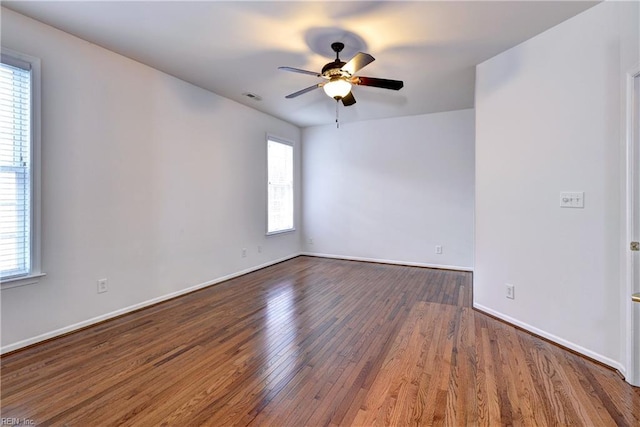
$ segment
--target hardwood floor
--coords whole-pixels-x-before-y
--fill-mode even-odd
[[[640,389],[633,388],[608,369],[471,309],[471,273],[304,257],[300,257],[212,287],[145,309],[1,358],[1,402],[3,422],[10,417],[37,425],[78,426],[195,426],[270,425],[274,426],[385,425],[529,425],[640,426]]]

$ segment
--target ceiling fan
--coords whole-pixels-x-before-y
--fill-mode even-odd
[[[403,86],[403,81],[368,77],[356,76],[354,74],[375,60],[372,56],[366,53],[360,52],[346,63],[340,60],[339,55],[344,48],[344,44],[340,42],[335,42],[331,44],[332,51],[336,52],[336,59],[326,64],[319,73],[291,67],[279,67],[280,70],[288,71],[311,75],[322,78],[326,80],[286,96],[287,99],[294,98],[318,88],[322,87],[328,96],[342,102],[344,106],[349,106],[355,104],[356,100],[351,91],[352,85],[370,86],[394,90],[400,90]]]

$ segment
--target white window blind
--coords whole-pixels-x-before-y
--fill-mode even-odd
[[[31,116],[31,68],[29,63],[2,55],[0,63],[0,278],[5,279],[29,275],[31,268]]]
[[[267,160],[268,158],[268,197],[267,220],[267,233],[275,233],[292,230],[294,229],[294,216],[293,161],[293,145],[268,138]]]

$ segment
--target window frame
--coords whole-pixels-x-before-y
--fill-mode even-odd
[[[9,49],[2,46],[0,52],[3,57],[8,57],[9,66],[12,58],[15,62],[29,63],[31,70],[31,110],[30,173],[30,246],[29,250],[30,262],[30,269],[27,274],[0,280],[0,290],[39,283],[39,278],[45,276],[41,268],[41,62],[39,58]]]
[[[268,133],[265,140],[265,157],[266,161],[265,174],[266,191],[265,206],[265,224],[266,236],[270,236],[294,232],[296,231],[296,160],[296,147],[294,142]],[[269,167],[269,150],[268,146],[270,141],[290,146],[292,149],[292,228],[274,231],[269,231]]]

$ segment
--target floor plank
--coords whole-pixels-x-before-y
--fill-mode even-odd
[[[629,386],[611,370],[471,309],[471,273],[305,257],[300,257],[0,358],[2,418],[28,419],[41,426],[131,426],[182,425],[240,426],[499,425],[568,425],[629,426],[640,425],[640,389]]]

